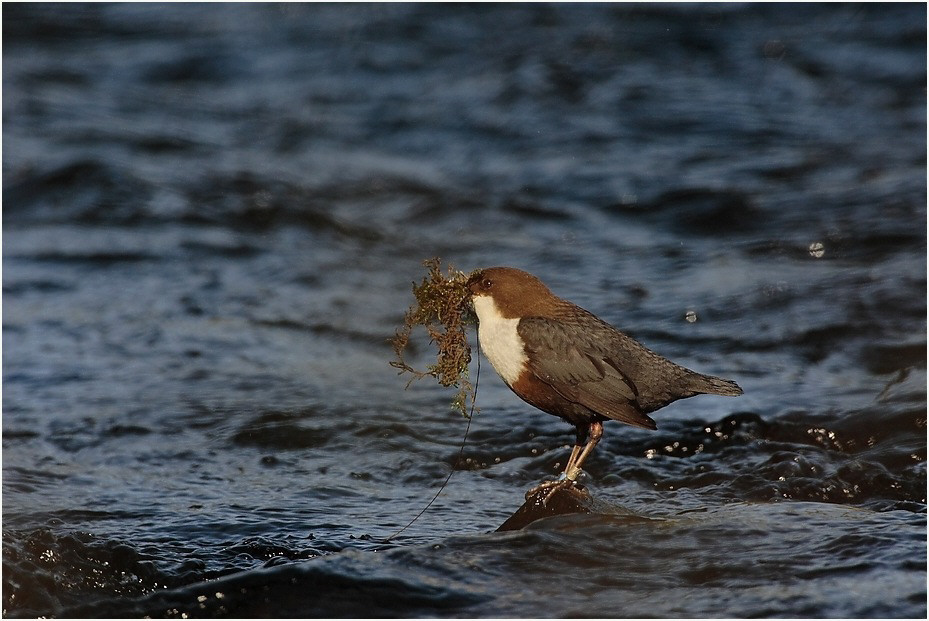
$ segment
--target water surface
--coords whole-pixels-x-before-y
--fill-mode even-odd
[[[3,609],[5,616],[460,616],[922,617],[926,616],[926,17],[921,5],[830,6],[513,5],[456,7],[429,5],[3,5]],[[625,516],[562,516],[514,533],[492,533],[521,503],[525,489],[560,470],[573,437],[571,426],[522,404],[483,363],[478,406],[461,464],[456,459],[466,421],[449,409],[450,391],[396,377],[389,340],[411,300],[410,285],[433,255],[463,269],[513,264],[680,364],[739,381],[744,397],[686,399],[656,413],[656,433],[609,423],[585,481],[599,498],[628,509]],[[435,506],[394,541],[382,541],[420,511],[453,467],[457,470]],[[421,338],[414,361],[426,365],[431,347]]]

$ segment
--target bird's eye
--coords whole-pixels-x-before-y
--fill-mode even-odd
[[[492,280],[488,278],[486,278],[482,281],[481,285],[483,289],[487,290],[491,288],[493,284]]]

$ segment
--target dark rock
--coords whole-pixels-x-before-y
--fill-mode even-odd
[[[532,490],[527,495],[525,503],[496,530],[501,531],[519,530],[538,520],[559,515],[600,513],[609,514],[625,514],[629,512],[616,505],[594,498],[586,488],[577,484]]]

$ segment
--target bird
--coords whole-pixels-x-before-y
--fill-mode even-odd
[[[575,427],[576,440],[563,472],[557,481],[544,483],[530,490],[527,497],[545,486],[575,485],[583,465],[603,436],[603,422],[613,420],[637,427],[654,430],[658,427],[649,414],[677,400],[701,394],[737,396],[744,392],[736,382],[696,372],[678,365],[654,352],[585,309],[557,296],[534,275],[513,267],[491,267],[475,270],[465,284],[477,319],[480,349],[507,386],[524,401],[538,409],[561,418]]]

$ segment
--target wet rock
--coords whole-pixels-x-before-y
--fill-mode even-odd
[[[524,504],[497,529],[498,532],[502,531],[519,530],[540,519],[561,515],[576,514],[607,513],[605,514],[626,513],[621,507],[595,498],[584,486],[576,484],[541,489],[528,494]]]

